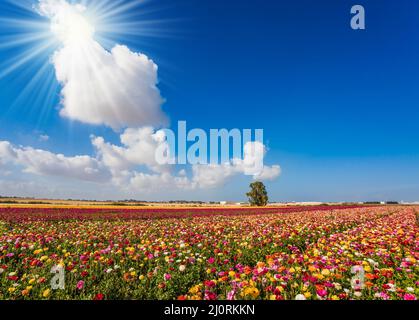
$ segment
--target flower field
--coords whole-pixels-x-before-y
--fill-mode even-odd
[[[0,208],[0,299],[165,299],[217,300],[266,299],[273,300],[296,299],[384,299],[415,300],[419,295],[419,230],[417,208],[400,206],[378,207],[324,207],[267,208],[263,209],[155,209],[133,210],[26,208]],[[52,288],[51,281],[55,275],[51,270],[58,266],[62,266],[65,282],[64,288]]]

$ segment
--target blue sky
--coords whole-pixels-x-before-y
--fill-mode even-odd
[[[416,128],[419,120],[419,4],[412,1],[310,1],[306,0],[276,1],[156,0],[146,3],[120,16],[127,21],[149,21],[146,33],[115,34],[103,45],[108,51],[115,43],[127,45],[131,51],[143,53],[158,65],[159,90],[165,101],[162,108],[172,124],[185,119],[191,128],[261,128],[265,130],[265,143],[269,149],[265,163],[281,165],[282,173],[278,180],[266,182],[272,201],[309,201],[419,200],[419,132]],[[16,146],[29,146],[68,156],[85,155],[93,156],[95,151],[89,137],[94,134],[117,145],[120,132],[103,125],[85,124],[60,116],[60,85],[55,78],[54,67],[50,64],[30,88],[26,86],[57,48],[53,47],[44,54],[35,58],[0,79],[0,141],[7,141]],[[217,188],[148,194],[137,192],[138,199],[170,199],[175,198],[213,200],[225,199],[243,200],[250,178],[238,176]],[[54,197],[79,197],[77,180],[66,182],[59,177],[24,174],[14,167],[13,172],[0,180],[34,182],[40,185],[47,184],[49,188],[44,195]],[[35,13],[31,14],[3,0],[0,6],[1,17],[46,21]],[[366,30],[356,32],[350,28],[350,8],[356,4],[364,5],[366,12]],[[0,47],[0,68],[5,69],[8,61],[20,53],[31,50],[31,44],[10,48]],[[10,39],[19,29],[2,22],[0,26],[0,39]],[[124,196],[108,187],[99,197]],[[88,198],[96,195],[90,191],[94,187],[89,184],[81,188]],[[30,195],[32,189],[15,190],[18,195]],[[48,141],[42,141],[39,135],[49,135]],[[0,193],[8,193],[5,183]]]

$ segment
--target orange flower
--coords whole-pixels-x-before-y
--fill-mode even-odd
[[[244,273],[247,275],[251,274],[252,272],[252,268],[248,266],[247,265],[244,269]]]
[[[364,275],[366,276],[365,277],[370,280],[371,280],[375,279],[375,275],[371,274],[372,273],[368,273]]]

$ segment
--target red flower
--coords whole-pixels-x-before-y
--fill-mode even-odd
[[[86,277],[89,273],[86,271],[82,271],[81,274],[82,277]]]
[[[105,296],[103,295],[105,294],[99,293],[94,297],[94,300],[104,300]]]

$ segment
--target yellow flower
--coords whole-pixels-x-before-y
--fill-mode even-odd
[[[259,292],[260,293],[258,289],[254,287],[247,287],[243,290],[242,295],[242,296],[246,297],[249,296],[255,299],[259,296]]]
[[[327,269],[323,269],[321,272],[322,275],[326,276],[330,275],[330,271]]]
[[[46,298],[50,296],[50,289],[46,289],[42,294],[43,297]]]
[[[37,280],[33,278],[29,280],[29,284],[32,284]]]
[[[277,290],[280,290],[278,291],[282,293],[284,290],[285,289],[281,286],[276,287]]]
[[[199,285],[197,285],[193,287],[189,290],[189,293],[194,294],[198,293],[200,289]]]
[[[292,266],[289,270],[290,273],[294,273],[295,271],[295,270]]]
[[[333,300],[340,300],[340,298],[338,296],[334,295],[330,298]]]
[[[312,294],[309,292],[305,292],[304,295],[307,299],[311,298]]]
[[[270,300],[276,300],[276,295],[270,295]]]
[[[236,273],[234,271],[230,271],[229,274],[230,277],[234,277]]]
[[[144,275],[140,275],[139,277],[139,281],[140,279],[141,281],[145,279],[145,276]]]
[[[16,288],[12,287],[11,286],[8,290],[10,294],[11,293],[15,292]]]

